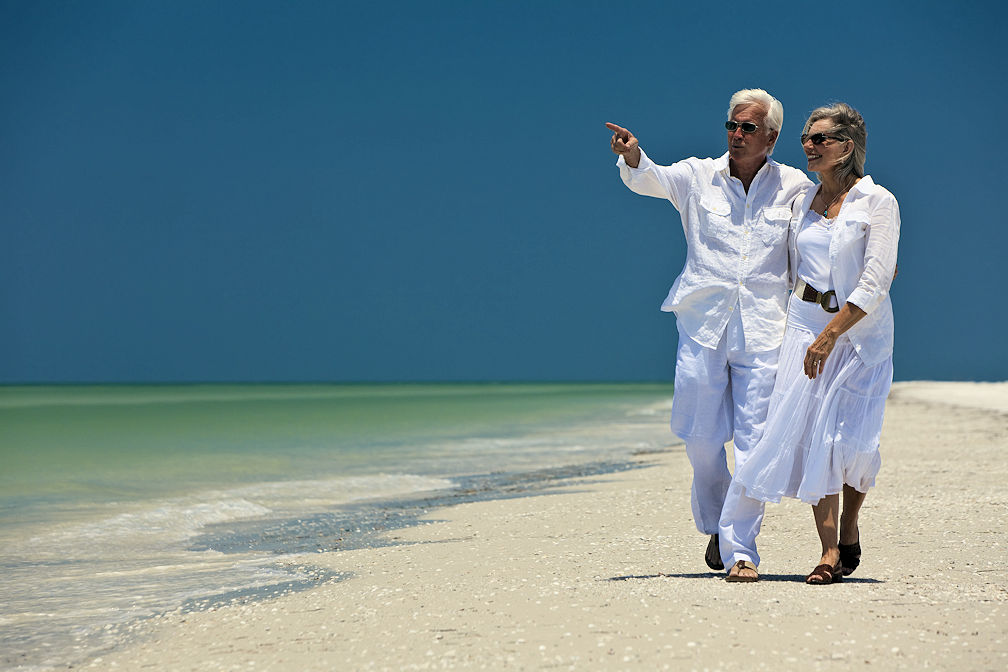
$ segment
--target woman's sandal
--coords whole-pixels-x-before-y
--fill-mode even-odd
[[[839,561],[834,567],[824,563],[817,566],[806,578],[806,584],[811,585],[826,585],[839,582],[843,580],[843,566]]]
[[[759,576],[756,565],[751,562],[744,560],[738,560],[731,569],[737,571],[734,575],[730,573],[726,576],[725,581],[730,582],[755,582],[759,581]],[[743,575],[739,573],[743,570],[751,570],[752,575]]]
[[[844,576],[848,576],[860,565],[861,549],[859,541],[849,545],[839,544],[840,562],[842,566],[842,572]]]

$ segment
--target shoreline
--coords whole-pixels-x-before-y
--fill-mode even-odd
[[[833,669],[869,663],[877,669],[963,668],[1002,670],[1008,661],[1008,594],[1002,542],[1008,507],[1001,490],[1008,471],[1002,456],[1008,435],[1008,383],[894,383],[883,433],[883,468],[865,504],[862,524],[863,561],[857,572],[836,586],[808,587],[801,582],[819,551],[808,507],[792,500],[768,507],[760,542],[763,580],[756,584],[727,584],[702,563],[705,538],[694,530],[689,508],[690,469],[683,450],[639,455],[634,469],[556,479],[542,491],[509,498],[448,502],[418,518],[416,525],[385,532],[387,544],[301,556],[300,564],[330,576],[321,585],[264,599],[235,599],[229,606],[171,612],[135,625],[130,642],[83,665],[104,669],[203,670],[245,668],[284,670],[481,668],[494,669]]]
[[[181,615],[227,608],[307,591],[322,585],[354,578],[351,573],[330,570],[315,563],[316,554],[383,548],[403,544],[393,533],[423,524],[432,512],[468,503],[537,496],[582,482],[586,478],[645,467],[639,459],[623,459],[587,462],[522,471],[505,471],[451,476],[454,486],[350,501],[329,510],[302,515],[270,516],[206,524],[200,534],[189,539],[184,550],[191,553],[209,552],[226,562],[249,562],[272,575],[272,579],[189,597],[172,606],[109,621],[103,626],[81,625],[58,636],[35,637],[43,648],[27,649],[19,642],[0,656],[0,670],[48,670],[78,667],[104,652],[117,650],[132,641],[137,633],[170,614]],[[646,456],[671,449],[639,449],[633,455]],[[77,652],[62,651],[60,641]]]
[[[548,494],[554,487],[568,487],[581,479],[647,467],[639,459],[586,462],[526,471],[485,473],[450,477],[454,485],[448,488],[349,502],[332,510],[288,519],[280,518],[254,519],[207,525],[202,533],[190,539],[187,551],[210,550],[227,555],[232,553],[263,552],[284,556],[378,548],[393,545],[387,534],[419,525],[430,512],[470,503]]]
[[[427,510],[480,499],[526,495],[562,477],[622,469],[633,454],[667,446],[662,417],[670,395],[636,385],[483,387],[445,385],[357,390],[326,388],[319,403],[314,390],[300,387],[278,393],[242,385],[219,394],[150,391],[128,398],[89,389],[6,396],[10,432],[28,437],[5,480],[18,486],[4,491],[2,610],[0,614],[0,669],[57,669],[121,647],[139,622],[178,609],[195,610],[311,588],[332,573],[301,566],[320,552],[379,546],[388,530],[414,524]],[[56,425],[76,439],[73,452],[49,430]],[[64,460],[62,473],[47,467],[72,452],[81,469]]]

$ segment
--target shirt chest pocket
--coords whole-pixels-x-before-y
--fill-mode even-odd
[[[731,206],[726,200],[715,198],[709,195],[703,195],[699,202],[698,214],[700,220],[699,224],[701,232],[708,237],[722,238],[727,235],[731,222]]]
[[[868,228],[870,223],[870,217],[869,213],[861,211],[852,211],[846,215],[842,225],[843,227],[838,236],[837,243],[837,249],[842,249],[865,237]]]
[[[763,209],[761,217],[757,227],[759,237],[766,245],[775,245],[785,242],[790,225],[791,211],[788,207],[769,207]]]

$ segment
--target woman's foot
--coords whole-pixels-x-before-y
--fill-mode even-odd
[[[827,585],[841,581],[843,577],[842,566],[839,562],[833,566],[825,563],[818,565],[806,578],[806,583],[810,585]]]
[[[721,559],[719,547],[719,538],[718,534],[712,534],[710,538],[708,546],[705,553],[705,562],[711,569],[720,571],[724,569],[724,565]]]
[[[858,540],[852,544],[839,543],[839,554],[842,567],[842,572],[844,576],[850,575],[860,565],[861,549],[859,542]]]
[[[858,522],[860,510],[867,494],[860,492],[846,483],[843,488],[843,507],[839,519],[839,546],[845,575],[850,574],[859,565],[861,553],[859,543],[860,539]]]
[[[844,576],[850,575],[856,569],[860,563],[861,553],[861,549],[859,541],[859,532],[856,520],[852,524],[848,523],[841,516],[839,552]]]
[[[755,564],[745,560],[738,560],[732,567],[725,580],[728,582],[755,582],[759,580],[759,575]]]
[[[834,548],[825,552],[821,558],[819,563],[811,573],[806,578],[806,583],[810,585],[824,585],[834,583],[843,579],[843,567],[839,557],[839,551]]]

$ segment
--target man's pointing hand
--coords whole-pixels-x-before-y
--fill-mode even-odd
[[[607,121],[606,127],[612,131],[611,148],[614,153],[622,155],[627,165],[633,168],[638,168],[641,155],[637,138],[627,129]]]

